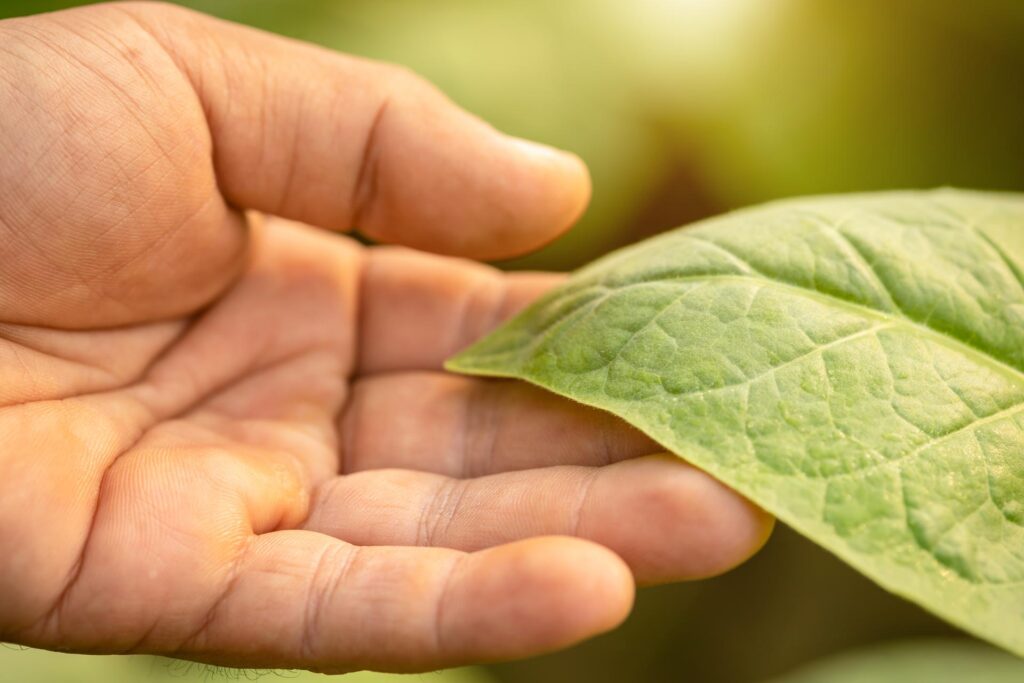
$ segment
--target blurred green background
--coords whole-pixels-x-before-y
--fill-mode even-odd
[[[573,268],[627,242],[721,211],[774,198],[803,194],[944,185],[1024,191],[1024,3],[1017,0],[772,0],[517,0],[511,3],[476,0],[192,0],[184,5],[340,50],[408,65],[441,87],[457,102],[506,131],[570,149],[588,161],[595,182],[592,207],[574,230],[537,254],[504,265],[511,267]],[[452,674],[464,681],[514,683],[633,681],[753,682],[771,679],[833,652],[910,637],[961,636],[920,610],[896,599],[786,529],[780,529],[763,553],[727,576],[700,583],[643,590],[631,620],[620,630],[560,654]],[[899,681],[939,681],[908,674],[921,661],[989,662],[1015,680],[1024,680],[1015,663],[956,641],[939,641],[922,655],[839,661],[854,677],[836,678],[824,668],[808,669],[798,681],[881,681],[880,675],[855,671],[878,661],[904,667]],[[45,673],[50,666],[110,668],[109,682],[163,680],[153,665],[0,650],[0,681],[72,681]],[[40,0],[0,1],[0,17],[58,9],[81,3]],[[1003,681],[994,674],[962,679]],[[411,680],[454,682],[435,675]]]

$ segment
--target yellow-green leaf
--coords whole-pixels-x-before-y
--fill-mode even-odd
[[[676,454],[717,477],[884,586],[977,635],[1024,656],[1024,279],[1024,196],[943,190],[801,199],[738,212],[666,234],[612,254],[586,268],[496,332],[448,362],[450,370],[522,379],[626,419]]]

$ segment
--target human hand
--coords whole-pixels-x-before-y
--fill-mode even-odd
[[[635,579],[648,583],[699,577],[725,570],[758,549],[770,530],[769,518],[705,475],[657,452],[658,447],[619,421],[521,384],[449,376],[440,363],[556,282],[556,275],[502,273],[471,262],[394,247],[372,248],[283,218],[336,230],[357,227],[376,240],[459,256],[494,258],[533,248],[568,226],[583,209],[589,192],[586,171],[575,158],[497,134],[403,70],[328,52],[163,5],[117,4],[0,22],[0,512],[0,640],[47,648],[97,652],[153,652],[234,666],[412,670],[540,653],[611,628],[628,614]]]

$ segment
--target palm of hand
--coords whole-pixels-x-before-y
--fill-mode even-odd
[[[233,149],[249,149],[244,139],[219,143],[219,167],[212,167],[209,130],[192,86],[137,18],[107,9],[96,15],[134,56],[132,63],[101,57],[102,44],[86,36],[85,58],[64,56],[76,78],[116,101],[95,114],[100,95],[81,106],[111,129],[67,132],[60,117],[38,118],[32,92],[23,114],[0,117],[0,140],[29,121],[38,138],[60,140],[57,151],[15,148],[38,162],[27,175],[9,165],[0,170],[0,190],[27,200],[0,211],[0,262],[15,264],[0,281],[0,470],[0,554],[7,559],[0,569],[0,638],[36,645],[98,651],[153,651],[244,665],[403,669],[526,654],[566,644],[621,620],[631,600],[631,579],[620,559],[597,545],[569,538],[517,540],[546,533],[583,537],[614,549],[641,580],[658,581],[713,573],[739,560],[765,538],[765,520],[701,474],[661,458],[624,461],[657,448],[618,422],[520,385],[449,377],[439,370],[444,358],[519,308],[553,281],[546,275],[501,276],[482,266],[390,248],[366,250],[353,242],[279,219],[245,219],[230,205],[244,205],[329,225],[358,218],[385,235],[410,216],[436,218],[428,201],[417,215],[391,206],[375,185],[387,181],[386,165],[341,194],[354,199],[323,214],[317,187],[289,180],[281,193],[266,190],[274,182],[231,170]],[[14,25],[25,55],[69,37],[66,25]],[[339,164],[366,169],[363,145],[353,144],[352,158]],[[84,212],[76,205],[89,195],[100,197]],[[289,163],[292,178],[314,175]],[[68,177],[67,165],[93,171]]]

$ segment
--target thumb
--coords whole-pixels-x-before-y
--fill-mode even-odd
[[[173,6],[132,3],[120,6],[149,31],[173,57],[193,85],[205,111],[212,138],[218,184],[227,200],[238,207],[254,209],[336,230],[356,228],[373,239],[461,256],[500,258],[531,250],[559,235],[577,219],[589,199],[589,177],[578,157],[502,134],[454,105],[433,87],[404,69],[351,57],[218,20]]]

